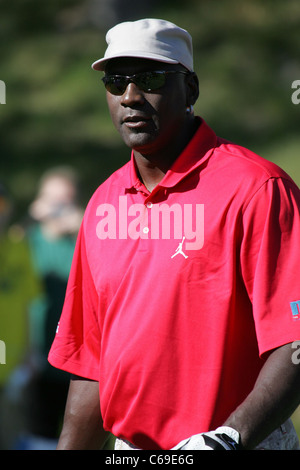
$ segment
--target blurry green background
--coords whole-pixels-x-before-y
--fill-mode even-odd
[[[102,55],[105,49],[104,35],[107,29],[119,21],[144,17],[160,17],[172,21],[189,30],[193,37],[196,70],[200,81],[200,96],[195,109],[220,136],[245,146],[280,165],[300,184],[300,106],[292,103],[292,82],[300,78],[300,0],[246,0],[242,1],[226,0],[139,0],[53,0],[46,2],[35,0],[0,0],[0,79],[6,83],[6,105],[0,105],[0,180],[9,189],[15,204],[14,221],[21,220],[26,214],[28,205],[35,195],[40,175],[48,168],[60,164],[71,164],[81,174],[83,202],[87,201],[95,189],[110,173],[128,160],[129,154],[112,126],[106,106],[104,89],[100,80],[101,75],[91,69],[91,63]],[[295,419],[300,434],[299,419]]]

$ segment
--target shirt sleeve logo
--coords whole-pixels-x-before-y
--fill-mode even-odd
[[[296,301],[290,302],[291,312],[292,310],[292,316],[293,320],[299,320],[300,318],[300,300],[298,301]]]

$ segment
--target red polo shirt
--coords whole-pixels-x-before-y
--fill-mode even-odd
[[[245,149],[221,139],[202,121],[196,134],[161,182],[150,194],[137,177],[133,158],[99,187],[88,204],[78,239],[61,319],[49,356],[50,364],[78,375],[99,381],[101,408],[105,428],[117,436],[124,438],[145,449],[170,448],[187,436],[216,428],[242,402],[253,387],[267,351],[300,338],[300,320],[297,314],[300,296],[298,277],[300,260],[300,193],[293,181],[278,167]]]

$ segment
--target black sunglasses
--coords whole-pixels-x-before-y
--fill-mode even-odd
[[[150,92],[156,90],[160,88],[165,85],[166,79],[166,75],[173,73],[181,73],[187,75],[191,72],[186,71],[174,70],[168,71],[155,71],[143,72],[128,76],[126,75],[107,75],[102,78],[104,84],[107,91],[114,95],[123,95],[127,87],[131,82],[138,86],[142,91],[146,92]]]

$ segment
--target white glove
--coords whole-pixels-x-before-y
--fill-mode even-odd
[[[241,450],[242,446],[240,440],[240,436],[238,432],[232,428],[226,426],[222,426],[213,431],[203,433],[194,435],[182,441],[170,450]]]

